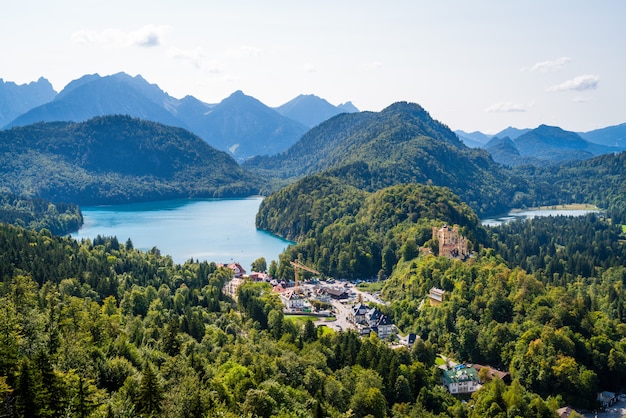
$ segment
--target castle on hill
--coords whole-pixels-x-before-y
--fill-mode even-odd
[[[439,246],[439,256],[444,256],[449,258],[466,259],[469,255],[468,246],[468,242],[466,238],[459,234],[459,227],[455,226],[452,228],[445,224],[442,228],[432,227],[432,238],[438,240]]]

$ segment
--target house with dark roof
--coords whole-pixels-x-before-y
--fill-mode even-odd
[[[351,315],[351,320],[358,325],[359,331],[360,334],[365,336],[370,334],[370,332],[376,332],[379,338],[385,339],[391,335],[396,333],[396,328],[392,321],[384,314],[376,308],[369,308],[365,305],[361,303],[357,303],[353,308]]]
[[[407,346],[410,350],[412,347],[415,343],[418,337],[417,334],[412,333],[408,333],[406,341],[407,341]]]
[[[603,391],[603,392],[598,393],[597,398],[598,401],[602,406],[605,409],[613,405],[618,399],[615,393],[607,391]]]
[[[366,315],[369,309],[367,305],[359,302],[352,307],[352,311],[349,319],[354,323],[358,325],[360,324],[362,325],[367,324]]]

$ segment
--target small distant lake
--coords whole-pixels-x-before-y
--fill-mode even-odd
[[[264,231],[257,230],[255,226],[255,217],[262,199],[260,196],[241,199],[187,199],[120,205],[85,207],[81,208],[85,220],[83,228],[70,236],[77,239],[88,238],[92,239],[97,236],[116,236],[122,245],[130,238],[135,248],[146,252],[156,246],[163,255],[170,255],[175,263],[182,263],[190,259],[220,263],[238,262],[248,271],[252,262],[260,257],[264,257],[269,265],[272,259],[278,261],[278,255],[291,243]]]
[[[514,210],[505,215],[481,220],[482,225],[487,226],[497,226],[504,223],[519,219],[530,219],[535,217],[550,216],[582,216],[591,213],[598,213],[602,211],[595,209],[533,209],[531,210]]]

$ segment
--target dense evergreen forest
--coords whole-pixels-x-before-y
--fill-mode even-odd
[[[239,288],[237,305],[221,292],[232,273],[211,263],[190,261],[178,266],[155,248],[146,253],[135,250],[131,240],[121,244],[114,238],[98,238],[81,242],[9,226],[0,226],[0,327],[0,394],[3,412],[9,416],[137,416],[368,417],[482,417],[503,414],[526,417],[552,417],[556,408],[566,404],[593,409],[596,390],[621,388],[626,382],[626,329],[621,319],[626,312],[623,288],[626,278],[623,237],[604,217],[588,216],[571,223],[556,217],[490,229],[485,236],[496,248],[483,248],[467,262],[421,254],[405,247],[382,293],[392,304],[381,307],[404,332],[417,332],[421,337],[412,350],[393,348],[373,335],[364,339],[351,332],[336,333],[306,322],[303,326],[284,317],[281,303],[266,283],[249,283]],[[527,272],[515,265],[516,259],[505,260],[508,248],[538,230],[551,229],[559,240],[560,254],[593,254],[599,246],[584,237],[585,231],[596,230],[613,243],[606,257],[596,254],[593,276],[554,271],[548,281],[542,268]],[[499,378],[488,382],[464,404],[439,386],[439,370],[433,363],[438,352],[462,361],[481,362],[510,370],[514,382],[508,387]],[[439,206],[426,199],[450,197],[445,190],[426,186],[406,186],[380,192],[372,201],[388,203],[388,209],[411,201],[415,212]],[[436,307],[422,302],[432,285],[447,291],[444,303]],[[403,223],[372,207],[358,217],[379,217],[384,229]],[[540,240],[538,253],[547,255],[553,242]],[[513,241],[498,240],[505,232]],[[402,219],[404,211],[394,211]]]
[[[432,338],[419,342],[413,350],[394,349],[374,336],[362,339],[352,332],[335,333],[322,327],[316,330],[308,320],[303,327],[284,318],[281,305],[265,283],[249,283],[240,288],[237,306],[222,294],[222,286],[232,273],[203,261],[174,265],[169,257],[160,255],[157,248],[145,253],[135,250],[130,240],[122,244],[112,237],[80,242],[8,226],[0,226],[1,279],[0,294],[0,409],[5,416],[131,417],[136,416],[197,417],[213,416],[290,417],[480,416],[494,401],[504,408],[517,411],[523,416],[551,416],[560,399],[544,400],[517,383],[507,388],[500,382],[489,383],[470,409],[439,386],[434,360],[438,346],[431,343]]]
[[[398,103],[381,112],[339,116],[309,132],[294,148],[275,158],[258,158],[244,165],[260,174],[273,176],[274,185],[295,182],[264,199],[257,217],[257,226],[297,242],[269,266],[275,278],[293,278],[290,261],[297,259],[331,277],[380,279],[386,305],[378,306],[402,331],[420,335],[413,349],[394,348],[374,335],[362,339],[353,332],[338,332],[285,318],[280,301],[267,283],[247,283],[239,288],[237,303],[221,292],[232,272],[207,262],[190,261],[178,266],[156,248],[143,253],[111,236],[81,242],[56,236],[82,222],[77,206],[3,196],[2,218],[19,226],[0,226],[0,416],[39,417],[368,417],[553,417],[555,409],[567,404],[594,410],[597,390],[621,391],[626,385],[626,302],[625,297],[626,153],[606,155],[584,162],[541,168],[521,165],[512,170],[495,164],[484,151],[466,149],[447,128],[434,120],[418,105]],[[121,116],[94,119],[88,122],[40,124],[0,132],[0,167],[4,190],[61,201],[107,203],[189,196],[245,196],[260,190],[260,179],[186,131]],[[440,371],[434,364],[438,353],[458,361],[488,364],[511,371],[512,384],[483,376],[485,386],[462,403],[440,386]],[[481,227],[478,215],[524,206],[578,202],[595,203],[605,212],[580,218],[541,218],[489,228]],[[474,253],[466,262],[438,256],[432,226],[457,225]],[[445,290],[444,303],[431,307],[426,297],[432,286]],[[302,152],[309,146],[318,154]]]
[[[418,247],[425,245],[432,246],[432,226],[455,223],[476,244],[486,239],[484,231],[479,228],[479,220],[470,207],[445,188],[415,184],[391,186],[372,193],[368,193],[348,185],[331,176],[315,175],[304,179],[266,198],[262,203],[257,216],[257,226],[296,241],[296,245],[288,247],[280,257],[281,261],[278,276],[282,278],[292,274],[288,261],[298,258],[304,262],[333,277],[353,279],[360,278],[383,278],[389,276],[399,259],[417,255]]]
[[[49,199],[54,202],[73,202],[79,204],[108,204],[190,197],[243,197],[258,193],[260,185],[258,179],[246,172],[228,155],[211,147],[201,139],[185,130],[125,116],[108,116],[95,118],[83,123],[58,122],[42,123],[0,131],[0,172],[3,190],[16,194]]]
[[[42,198],[26,198],[7,193],[0,193],[0,223],[12,224],[24,227],[28,229],[35,230],[48,229],[53,235],[63,235],[78,230],[83,223],[83,218],[80,209],[74,204],[55,204]]]
[[[540,167],[528,166],[518,167],[513,171],[514,175],[524,178],[530,185],[531,193],[523,198],[529,206],[550,205],[565,203],[590,203],[606,210],[608,216],[616,223],[626,223],[626,168],[626,152],[603,155],[589,160],[552,167]]]

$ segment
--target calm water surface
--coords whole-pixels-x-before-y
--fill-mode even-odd
[[[527,219],[544,216],[580,216],[595,212],[600,212],[599,210],[583,209],[578,210],[574,209],[542,209],[538,210],[511,211],[506,215],[482,220],[481,223],[487,226],[497,226],[503,223],[518,219]]]
[[[190,258],[225,263],[236,261],[248,270],[253,260],[264,256],[269,266],[271,260],[278,260],[278,255],[291,243],[255,228],[255,217],[262,200],[261,196],[242,199],[200,199],[142,203],[138,204],[86,207],[81,208],[85,221],[83,228],[71,236],[77,239],[88,238],[92,239],[97,236],[116,236],[122,245],[130,237],[135,248],[146,251],[156,246],[163,255],[170,254],[176,263],[182,263]]]

